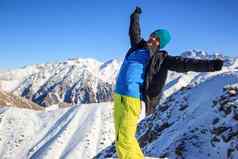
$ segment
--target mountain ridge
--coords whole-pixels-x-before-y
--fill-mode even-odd
[[[122,62],[118,58],[109,60],[103,63],[91,58],[82,59],[80,58],[72,58],[67,60],[54,63],[38,64],[27,66],[19,69],[3,72],[0,73],[0,88],[8,92],[12,92],[13,94],[27,98],[44,107],[57,104],[62,105],[67,105],[83,103],[90,103],[110,101],[112,100],[112,93],[115,83],[116,77]],[[226,68],[235,66],[234,63],[238,63],[237,58],[226,57],[221,54],[214,54],[210,55],[206,52],[194,49],[192,50],[186,51],[181,54],[182,57],[205,59],[210,59],[219,58],[224,60]],[[178,79],[183,76],[176,73],[169,72],[167,83],[176,78],[181,82],[183,81]],[[182,79],[186,81],[186,77]],[[192,72],[187,74],[193,74]]]

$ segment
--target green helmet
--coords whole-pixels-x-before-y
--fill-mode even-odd
[[[150,36],[154,36],[159,38],[160,40],[160,47],[161,49],[165,47],[169,42],[171,39],[170,33],[166,30],[164,29],[157,29],[159,30],[155,30],[153,33],[152,32]]]

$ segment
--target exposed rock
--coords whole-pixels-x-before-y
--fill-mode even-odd
[[[25,98],[21,97],[8,93],[1,91],[0,92],[0,106],[16,107],[23,108],[38,110],[43,110],[38,104],[34,103],[31,101]]]

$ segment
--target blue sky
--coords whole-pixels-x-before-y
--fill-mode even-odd
[[[0,17],[1,21],[0,28],[0,69],[14,68],[26,65],[38,63],[43,63],[77,57],[85,58],[87,57],[94,58],[101,61],[105,61],[117,57],[123,57],[129,46],[128,28],[129,24],[129,15],[137,5],[142,8],[141,23],[142,35],[146,39],[153,30],[160,28],[166,28],[171,32],[172,40],[166,48],[172,55],[177,55],[186,50],[194,48],[204,50],[210,52],[219,52],[231,56],[237,56],[238,51],[238,27],[237,14],[238,2],[235,0],[197,0],[199,1],[183,0],[176,1],[168,0],[139,0],[135,1],[121,0],[119,1],[105,0],[32,0],[0,0]]]

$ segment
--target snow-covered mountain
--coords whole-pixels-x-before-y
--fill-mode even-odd
[[[90,103],[110,101],[112,100],[112,91],[115,81],[115,79],[121,65],[121,61],[117,59],[110,60],[104,63],[91,59],[84,59],[77,58],[73,59],[69,59],[65,61],[52,63],[26,66],[22,68],[14,70],[0,72],[0,88],[8,92],[11,92],[17,95],[25,97],[42,106],[47,106],[56,104],[63,105],[69,105],[83,103]],[[190,76],[182,76],[185,74],[180,74],[169,72],[166,89],[171,89],[166,93],[168,95],[177,90],[183,85],[185,86],[197,73],[188,73]],[[222,58],[225,62],[226,66],[233,66],[234,63],[237,62],[236,58],[232,58],[217,54],[210,55],[205,52],[197,50],[190,50],[192,51],[187,51],[181,54],[181,56],[187,57],[207,59],[218,58]],[[174,79],[178,79],[175,82]]]
[[[69,105],[73,104],[84,103],[91,103],[109,101],[112,99],[112,89],[118,69],[120,66],[120,61],[116,59],[108,61],[104,63],[99,62],[93,59],[70,59],[63,62],[27,66],[19,69],[1,72],[0,73],[0,88],[6,91],[11,92],[17,95],[25,97],[43,106],[47,106],[55,104]]]
[[[153,114],[143,119],[138,126],[137,137],[146,156],[161,157],[166,157],[170,159],[184,158],[189,159],[206,158],[211,159],[215,158],[220,159],[226,158],[230,159],[234,159],[238,158],[238,122],[237,118],[238,110],[238,60],[235,58],[219,57],[226,60],[226,64],[221,71],[209,73],[197,73],[189,72],[185,74],[181,74],[170,72],[164,91],[164,95],[161,103]],[[67,108],[62,108],[54,110],[47,109],[41,112],[30,110],[15,108],[0,108],[0,158],[48,158],[63,159],[86,158],[84,159],[95,158],[102,159],[115,157],[114,140],[114,129],[112,115],[112,102],[105,103],[80,104]],[[26,85],[29,81],[32,85],[29,90],[37,92],[41,92],[38,88],[48,90],[53,94],[60,95],[55,85],[61,85],[65,82],[68,87],[75,78],[85,84],[88,79],[108,83],[113,85],[113,81],[119,68],[120,61],[114,60],[104,63],[92,61],[87,63],[87,66],[74,66],[79,59],[72,59],[62,63],[41,65],[28,66],[24,68],[7,72],[2,72],[0,76],[4,85],[5,89],[11,90],[16,93],[23,88],[21,84]],[[70,71],[70,64],[77,69]],[[22,71],[25,77],[22,77],[18,71]],[[91,63],[94,69],[87,68]],[[198,53],[194,58],[200,58]],[[187,54],[182,54],[186,57],[191,56]]]

